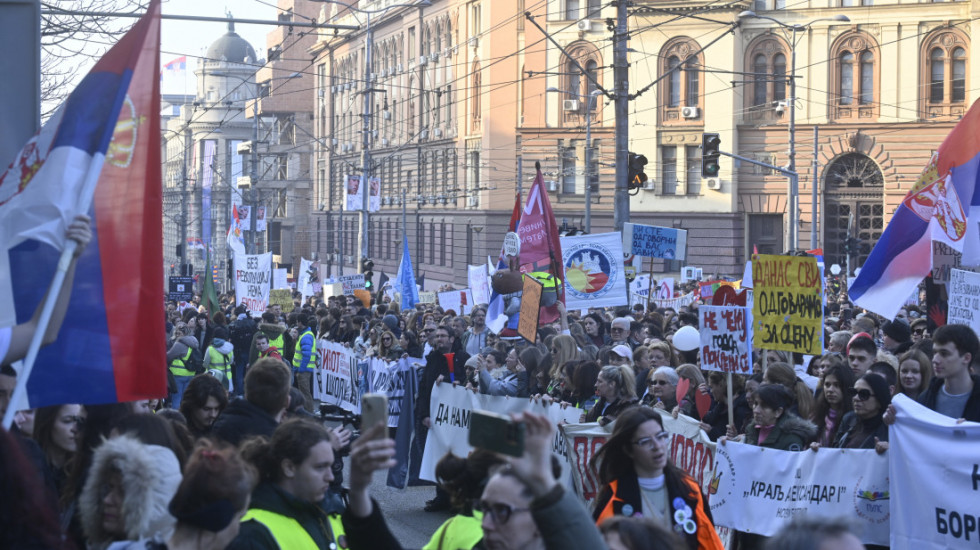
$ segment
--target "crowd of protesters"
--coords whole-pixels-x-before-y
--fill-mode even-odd
[[[415,403],[415,439],[422,446],[432,424],[428,413],[432,387],[464,372],[454,383],[487,395],[528,398],[581,409],[581,422],[613,423],[611,436],[589,464],[602,487],[591,510],[557,479],[561,468],[550,452],[556,429],[546,418],[526,412],[517,419],[526,425],[525,453],[516,459],[476,449],[469,457],[444,456],[438,463],[436,496],[419,507],[453,514],[433,535],[428,548],[536,549],[541,548],[722,548],[699,484],[669,461],[670,434],[664,430],[664,415],[690,415],[719,445],[733,440],[784,451],[817,452],[823,447],[887,450],[892,396],[902,392],[946,416],[980,422],[980,378],[970,370],[980,344],[973,330],[961,325],[936,326],[915,306],[904,307],[895,319],[885,320],[834,300],[825,319],[825,354],[811,357],[793,353],[757,351],[753,375],[728,377],[699,368],[697,302],[681,308],[631,307],[559,312],[558,322],[540,326],[536,343],[488,330],[486,309],[478,306],[464,315],[426,303],[406,311],[384,298],[378,304],[345,295],[302,302],[297,294],[292,312],[277,306],[253,313],[223,295],[220,310],[208,313],[196,302],[166,305],[168,393],[165,399],[106,405],[66,404],[18,412],[14,428],[0,434],[0,481],[6,498],[0,518],[0,548],[236,548],[402,548],[368,489],[374,472],[394,465],[394,441],[377,425],[352,442],[348,430],[326,428],[317,420],[312,381],[320,339],[345,344],[361,355],[393,361],[412,356],[424,362]],[[765,538],[738,532],[733,545],[739,548],[793,548],[790,535]],[[803,521],[794,527],[831,540],[853,543],[845,525],[812,526]],[[0,412],[6,408],[17,372],[6,364],[0,372]],[[346,489],[340,482],[342,456],[350,456]],[[698,401],[712,403],[702,415]]]

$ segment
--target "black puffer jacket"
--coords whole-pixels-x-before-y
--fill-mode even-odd
[[[801,451],[816,437],[817,429],[814,424],[790,412],[784,412],[764,441],[759,444],[759,430],[754,422],[750,422],[746,432],[745,443],[758,446],[780,450],[795,451]]]
[[[211,435],[236,446],[249,437],[260,435],[271,437],[279,423],[276,419],[265,411],[243,398],[237,398],[230,403],[217,418],[211,428]]]

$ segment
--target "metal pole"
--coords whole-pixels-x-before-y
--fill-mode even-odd
[[[373,93],[373,83],[371,79],[372,64],[373,34],[370,12],[367,16],[365,35],[365,52],[364,79],[367,83],[367,87],[364,92],[363,114],[362,125],[363,130],[361,183],[362,205],[359,220],[360,225],[358,250],[361,258],[368,258],[368,222],[370,171],[370,154],[369,150],[371,135],[371,125]],[[362,270],[361,262],[356,262],[359,274]]]
[[[522,197],[523,181],[523,156],[518,154],[517,159],[518,164],[517,167],[517,194]]]
[[[254,119],[252,144],[250,154],[251,161],[250,176],[250,181],[251,185],[249,190],[250,204],[250,217],[249,254],[256,254],[257,210],[257,201],[256,194],[258,182],[258,156],[257,152],[259,127],[258,108],[257,110],[258,97],[253,100],[253,115]]]
[[[616,161],[614,203],[614,230],[621,231],[625,223],[630,220],[630,208],[627,182],[628,172],[628,83],[627,34],[628,0],[617,0],[617,23],[613,46],[614,50],[615,110],[615,151]]]
[[[812,211],[811,236],[810,243],[811,249],[816,249],[818,245],[818,222],[819,218],[818,213],[818,192],[817,188],[819,184],[818,171],[819,133],[818,126],[814,124],[813,131],[814,152],[812,161],[811,192]]]
[[[587,102],[586,139],[585,164],[586,170],[585,205],[584,232],[591,233],[591,208],[592,190],[591,186],[592,166],[592,150],[591,127],[593,107],[596,97],[595,93],[589,93]]]
[[[183,134],[184,140],[184,150],[182,156],[181,208],[180,247],[181,252],[180,265],[180,276],[186,276],[187,240],[187,231],[188,209],[189,198],[187,196],[187,186],[188,182],[187,165],[187,159],[190,149],[190,145],[189,141],[190,133],[185,124]]]
[[[796,45],[797,25],[792,25],[791,62],[790,91],[789,109],[790,113],[789,126],[789,157],[788,168],[789,172],[796,172],[795,161],[795,115],[796,93]],[[794,250],[799,246],[798,233],[798,178],[793,177],[789,182],[787,207],[789,212],[788,218],[789,228],[789,249]]]

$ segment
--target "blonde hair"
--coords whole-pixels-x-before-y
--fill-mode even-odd
[[[677,357],[672,346],[668,341],[658,340],[651,343],[646,346],[650,351],[657,350],[661,351],[666,358],[668,359],[669,363],[668,365],[658,365],[661,366],[666,366],[677,367]]]
[[[559,378],[562,372],[562,369],[567,362],[579,359],[578,347],[575,340],[572,336],[564,334],[559,334],[552,339],[551,343],[551,347],[557,350],[557,354],[552,354],[552,363],[549,375],[553,380]]]
[[[636,384],[634,372],[628,365],[608,365],[602,368],[599,375],[611,383],[615,385],[620,396],[629,399],[634,399],[637,397],[636,392]]]

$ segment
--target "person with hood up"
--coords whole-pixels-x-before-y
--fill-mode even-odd
[[[186,329],[175,329],[176,340],[167,353],[167,359],[170,371],[176,383],[176,389],[172,398],[172,405],[173,409],[179,409],[182,396],[191,379],[197,374],[191,362],[192,356],[200,354],[199,341]]]
[[[204,355],[203,363],[205,371],[218,371],[212,373],[215,377],[219,379],[226,388],[231,391],[233,387],[233,378],[235,361],[234,354],[234,346],[229,340],[228,330],[223,327],[217,327],[214,332],[214,337],[207,349],[207,351]]]
[[[399,320],[394,314],[388,313],[382,318],[382,322],[388,330],[395,336],[396,340],[401,338],[401,329],[399,325]]]
[[[256,341],[260,334],[264,334],[268,338],[270,346],[275,347],[281,354],[285,348],[287,335],[286,337],[285,333],[288,327],[276,321],[275,315],[268,311],[262,314],[262,321],[259,323],[258,328],[253,336],[249,352],[249,365],[255,364],[259,357],[259,352]]]
[[[79,513],[88,548],[94,550],[126,547],[127,543],[120,541],[135,541],[147,539],[166,540],[172,535],[176,521],[167,509],[182,480],[179,462],[172,450],[161,446],[144,444],[134,436],[124,435],[107,440],[95,450],[92,465],[79,501]]]

